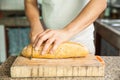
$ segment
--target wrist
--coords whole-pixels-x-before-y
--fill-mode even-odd
[[[30,22],[30,25],[31,29],[37,29],[39,27],[37,26],[42,27],[42,25],[40,21],[38,20]]]
[[[75,26],[70,24],[71,25],[67,25],[63,30],[66,32],[68,32],[66,33],[70,35],[68,36],[72,36],[72,37],[78,33],[78,29],[77,31]]]
[[[36,22],[34,22],[30,23],[31,31],[32,32],[43,32],[44,30],[42,25],[40,21]]]
[[[31,27],[30,31],[29,36],[31,40],[32,44],[36,38],[36,36],[44,31],[43,29],[39,28],[40,29],[36,28],[32,29]]]

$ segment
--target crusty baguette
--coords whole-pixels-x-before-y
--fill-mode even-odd
[[[35,51],[32,47],[32,45],[29,45],[24,48],[21,53],[22,55],[22,56],[26,57],[39,58],[63,58],[78,57],[84,57],[88,55],[89,53],[87,49],[83,46],[77,43],[73,42],[65,42],[61,44],[60,44],[56,50],[55,49],[54,53],[49,53],[49,51],[50,50],[52,46],[49,47],[49,50],[48,49],[46,53],[47,54],[41,55],[41,50],[42,52],[43,45],[40,47],[38,51]]]

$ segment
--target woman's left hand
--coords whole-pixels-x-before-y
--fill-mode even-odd
[[[37,36],[33,44],[33,46],[35,49],[36,50],[40,49],[39,48],[43,43],[44,41],[45,43],[45,44],[43,48],[41,55],[42,53],[42,55],[45,54],[51,44],[53,44],[53,46],[51,50],[50,49],[50,53],[54,52],[61,43],[69,40],[71,37],[70,33],[69,33],[65,30],[52,30],[48,29],[43,32],[37,35]]]

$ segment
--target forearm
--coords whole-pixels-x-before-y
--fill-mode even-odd
[[[41,31],[43,31],[43,28],[39,18],[39,11],[37,5],[37,0],[25,0],[25,12],[27,17],[30,24],[31,29],[34,31],[35,30],[36,32],[36,30],[40,30],[41,27]],[[38,29],[38,28],[39,28],[39,29]]]
[[[90,0],[90,1],[86,6],[76,18],[69,24],[63,29],[67,31],[70,33],[72,34],[70,35],[74,35],[78,33],[83,30],[95,21],[97,18],[103,11],[106,7],[106,0]]]

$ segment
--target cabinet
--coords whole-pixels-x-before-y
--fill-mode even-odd
[[[108,55],[115,56],[120,56],[120,26],[115,26],[118,21],[118,24],[120,20],[97,20],[95,23],[96,37],[96,53],[97,55],[101,55],[100,51],[101,53],[100,49],[101,51],[101,41],[103,38],[106,42],[107,40],[107,43],[110,43],[108,44],[112,46],[111,49],[112,47],[115,48],[117,51],[117,55],[116,53],[114,54],[115,53],[109,54],[107,54],[108,52],[103,55],[110,56]]]

